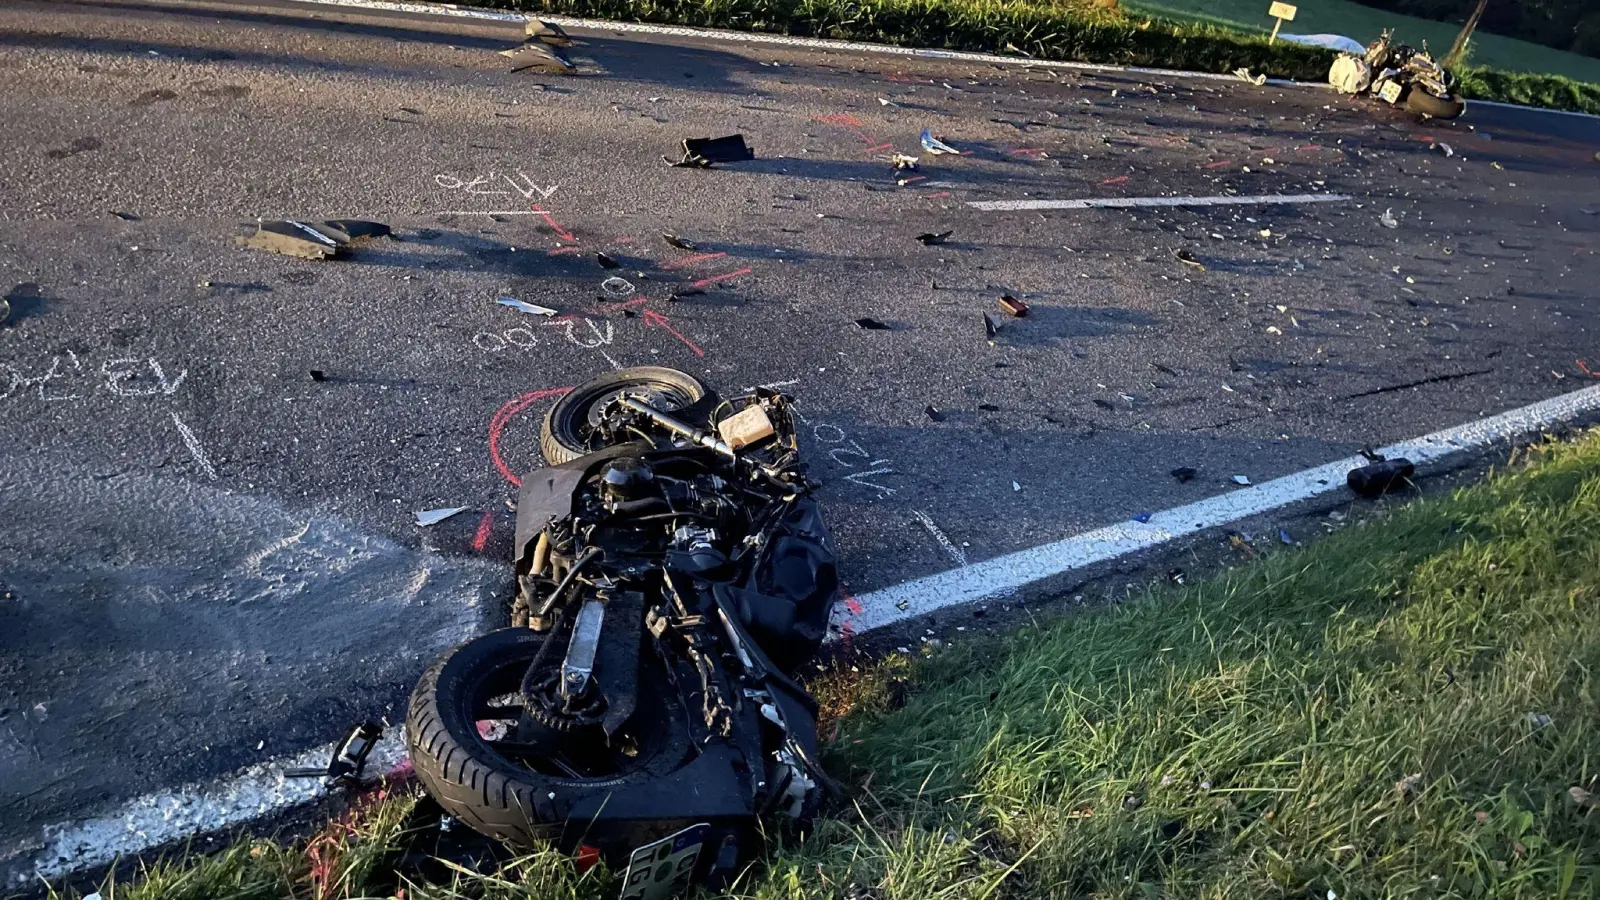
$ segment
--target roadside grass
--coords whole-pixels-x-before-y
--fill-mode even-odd
[[[1382,29],[1394,29],[1398,40],[1420,48],[1425,41],[1435,56],[1443,58],[1459,32],[1462,22],[1441,22],[1393,13],[1347,0],[1307,0],[1297,3],[1297,19],[1283,24],[1283,32],[1303,34],[1328,33],[1346,35],[1365,45],[1378,37]],[[1471,41],[1469,59],[1473,65],[1509,72],[1544,73],[1600,84],[1600,59],[1478,30]],[[1248,32],[1270,33],[1275,20],[1268,15],[1269,2],[1262,0],[1123,0],[1122,5],[1132,11],[1178,20],[1203,22]]]
[[[1409,504],[1387,504],[1303,548],[1284,548],[1188,586],[1164,585],[1110,609],[1039,617],[1032,627],[837,675],[819,690],[840,725],[827,746],[827,763],[851,795],[803,841],[790,841],[728,893],[762,900],[1076,897],[1157,898],[1595,897],[1600,894],[1600,457],[1599,430],[1578,441],[1534,448],[1484,482]],[[376,803],[323,833],[329,854],[260,841],[155,869],[145,883],[101,888],[105,899],[397,897],[388,866],[403,838],[403,798]],[[403,884],[404,898],[598,898],[616,895],[616,878],[542,852],[488,877],[459,872],[445,884]]]
[[[1269,46],[1266,35],[1246,19],[1194,13],[1191,7],[1203,7],[1214,0],[1136,0],[1160,14],[1152,16],[1139,9],[1110,8],[1091,0],[461,0],[461,5],[521,10],[529,13],[775,33],[930,48],[1030,56],[1042,59],[1226,73],[1242,68],[1276,77],[1315,82],[1325,82],[1334,53],[1281,42]],[[1569,90],[1552,74],[1523,74],[1514,78],[1485,76],[1468,82],[1468,98],[1520,102],[1547,100],[1558,108],[1600,114],[1600,84],[1584,84]],[[1541,48],[1550,59],[1586,58]],[[1517,93],[1497,93],[1515,87]]]

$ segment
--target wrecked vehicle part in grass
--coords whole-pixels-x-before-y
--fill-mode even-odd
[[[839,589],[833,547],[799,457],[789,397],[765,389],[724,400],[685,372],[647,367],[608,373],[572,390],[549,412],[540,436],[547,467],[528,474],[520,491],[514,555],[518,587],[510,626],[459,645],[426,671],[412,695],[406,727],[407,746],[420,782],[448,813],[483,833],[524,849],[548,841],[564,851],[597,854],[616,868],[670,856],[672,883],[726,883],[760,845],[760,821],[768,816],[804,825],[813,815],[828,782],[817,761],[816,701],[790,677],[819,648]],[[629,870],[628,881],[652,877],[653,864]]]

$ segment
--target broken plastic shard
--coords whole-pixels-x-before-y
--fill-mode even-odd
[[[931,404],[925,408],[925,413],[933,422],[942,422],[946,420],[947,416]]]
[[[952,230],[939,233],[924,233],[917,235],[916,240],[924,245],[931,245],[943,243],[953,234]]]
[[[601,268],[610,270],[620,268],[620,263],[614,258],[603,252],[597,252],[595,256],[597,262]]]
[[[503,296],[497,299],[497,304],[509,307],[518,311],[531,314],[550,316],[556,316],[557,310],[524,302],[508,296]]]
[[[345,248],[344,242],[310,225],[293,220],[260,221],[255,234],[243,237],[236,237],[235,241],[239,246],[272,252],[299,258],[322,260],[337,258]]]
[[[1246,475],[1237,474],[1232,476],[1232,481],[1236,484],[1243,486],[1251,486],[1251,481]]]
[[[453,508],[442,508],[415,512],[416,524],[424,527],[431,526],[467,510],[467,507],[457,507]]]
[[[1011,484],[1014,492],[1020,492],[1022,489],[1022,487],[1017,481],[1013,480]]]
[[[1392,212],[1392,208],[1386,210],[1380,217],[1380,225],[1386,228],[1393,229],[1399,228],[1399,223]]]
[[[1025,302],[1014,296],[1009,294],[1005,294],[1000,297],[998,302],[1001,309],[1014,317],[1022,317],[1027,315],[1029,308]]]
[[[1447,143],[1440,142],[1434,146],[1447,158],[1451,158],[1455,155],[1452,147]]]
[[[500,55],[507,57],[512,62],[509,71],[516,72],[532,69],[538,69],[563,74],[569,74],[576,71],[576,67],[553,45],[537,40],[531,40],[521,45],[507,50],[500,51]]]
[[[675,163],[668,159],[669,164],[679,167],[692,167],[709,168],[713,163],[746,161],[754,158],[754,151],[747,146],[742,133],[718,138],[692,138],[682,140],[683,159]]]
[[[921,132],[919,138],[921,145],[925,151],[935,155],[947,154],[954,155],[959,155],[960,151],[932,136],[930,129],[924,128]]]
[[[1265,73],[1258,75],[1252,75],[1249,69],[1244,67],[1234,70],[1233,74],[1242,80],[1253,84],[1257,86],[1262,86],[1266,83],[1267,77]]]
[[[312,369],[308,371],[312,381],[320,383],[329,381],[329,379],[325,371],[317,369]]]
[[[1206,268],[1188,249],[1179,249],[1175,255],[1178,260],[1183,263],[1204,271]]]
[[[571,39],[559,25],[541,20],[534,19],[527,22],[525,29],[525,38],[529,40],[536,40],[552,46],[563,47],[569,47],[572,43]]]
[[[325,221],[318,229],[344,243],[353,243],[372,238],[392,236],[392,229],[386,224],[365,220],[342,219]]]
[[[855,320],[855,324],[859,327],[866,330],[892,330],[892,326],[878,320],[868,317],[863,317]]]
[[[1180,483],[1185,483],[1191,481],[1197,476],[1198,472],[1195,468],[1189,467],[1180,467],[1172,470],[1170,474]]]
[[[1142,512],[1132,516],[1132,520],[1141,524],[1145,524],[1151,521],[1153,514],[1149,512]]]
[[[983,319],[985,326],[987,338],[993,341],[996,337],[1000,329],[999,322],[992,316],[988,312],[983,312]]]
[[[670,245],[676,248],[688,251],[698,251],[699,247],[696,243],[692,241],[675,234],[669,233],[663,233],[663,239]]]
[[[1294,545],[1294,540],[1286,528],[1280,527],[1278,534],[1281,542],[1286,545]]]
[[[901,153],[896,153],[890,158],[896,171],[917,171],[920,167],[920,162],[919,157],[909,155]]]

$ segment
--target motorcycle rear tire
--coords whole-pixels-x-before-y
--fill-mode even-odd
[[[630,850],[605,846],[605,835],[593,833],[587,820],[566,828],[572,805],[583,791],[622,792],[629,786],[662,777],[677,768],[691,751],[682,708],[644,685],[649,679],[641,678],[640,708],[633,721],[648,729],[653,746],[632,769],[599,779],[595,787],[574,778],[546,776],[497,753],[479,733],[472,707],[487,678],[496,672],[509,671],[516,680],[532,661],[546,635],[519,628],[507,628],[485,634],[451,650],[424,672],[410,699],[405,731],[406,745],[418,780],[446,812],[481,833],[525,849],[550,840],[566,851],[580,838],[611,853]]]
[[[1464,113],[1466,105],[1464,101],[1457,99],[1444,99],[1431,94],[1426,91],[1413,88],[1409,91],[1405,101],[1408,110],[1427,116],[1443,120],[1455,119]]]
[[[634,388],[671,392],[683,401],[682,406],[686,406],[706,397],[706,386],[693,376],[677,370],[663,367],[633,367],[603,374],[580,385],[561,397],[546,415],[540,432],[540,451],[549,465],[561,465],[603,448],[591,444],[588,432],[590,410],[598,403],[623,390]]]

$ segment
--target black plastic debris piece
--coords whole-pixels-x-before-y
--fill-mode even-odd
[[[339,786],[352,787],[358,785],[368,757],[383,734],[381,725],[371,722],[366,722],[354,727],[335,751],[326,769],[291,769],[284,772],[284,776],[290,778],[323,778],[327,787]]]
[[[1177,259],[1185,264],[1204,271],[1207,267],[1202,263],[1187,249],[1179,249],[1175,254]]]
[[[319,383],[326,382],[330,379],[324,370],[312,369],[308,371],[312,380]]]
[[[529,41],[537,41],[554,47],[569,47],[573,44],[571,38],[559,25],[541,20],[534,19],[527,22],[525,28],[525,39]]]
[[[742,133],[718,138],[699,138],[683,139],[682,144],[683,158],[675,163],[669,157],[666,161],[671,165],[677,167],[709,168],[716,163],[738,162],[753,159],[755,155],[752,149],[747,146]]]
[[[121,211],[113,211],[112,215],[125,221],[140,221],[141,217],[135,214]]]
[[[1415,465],[1406,458],[1380,459],[1352,470],[1347,475],[1347,484],[1357,495],[1367,499],[1376,498],[1393,489],[1404,486],[1415,473]]]
[[[868,317],[855,319],[855,324],[859,327],[866,330],[879,330],[881,331],[892,330],[892,326],[881,321]]]
[[[1101,398],[1093,398],[1093,403],[1099,407],[1109,411],[1115,411],[1116,409],[1115,405]]]
[[[1005,294],[1000,297],[998,302],[1001,309],[1014,317],[1025,317],[1028,313],[1030,307],[1021,299],[1009,294]]]
[[[1171,470],[1170,474],[1180,483],[1186,483],[1191,481],[1198,475],[1198,471],[1194,468],[1190,467],[1180,467]]]
[[[998,335],[1000,328],[999,322],[988,312],[983,312],[983,319],[987,338],[992,342]]]
[[[1179,373],[1172,368],[1158,362],[1154,362],[1150,365],[1156,370],[1164,374],[1174,377],[1180,377]]]
[[[677,302],[684,298],[703,295],[707,292],[704,289],[691,287],[674,290],[667,298],[669,302]]]
[[[262,250],[305,259],[321,260],[341,258],[350,247],[372,238],[389,236],[392,230],[385,224],[361,220],[335,220],[318,224],[310,224],[294,220],[259,221],[256,234],[235,238],[236,243],[243,247]]]
[[[675,234],[669,233],[663,233],[662,237],[668,244],[676,248],[693,252],[699,250],[699,246],[694,242]]]
[[[1166,572],[1166,578],[1171,584],[1182,585],[1186,583],[1186,573],[1180,568],[1175,568]]]
[[[530,39],[521,45],[499,52],[511,61],[510,72],[517,72],[535,69],[561,74],[570,74],[576,71],[576,66],[566,58],[557,45]]]
[[[933,422],[942,422],[947,419],[947,415],[930,404],[925,409],[925,413]]]
[[[603,252],[597,252],[595,256],[596,261],[601,268],[609,270],[620,268],[620,263],[614,258]]]
[[[924,233],[917,235],[916,240],[926,246],[944,243],[953,233],[953,231],[948,230],[940,233]]]

